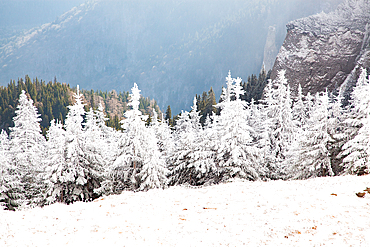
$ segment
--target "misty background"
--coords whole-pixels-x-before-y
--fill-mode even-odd
[[[343,0],[315,0],[311,1],[295,0],[244,0],[206,0],[202,1],[184,0],[160,1],[128,1],[108,0],[104,1],[52,0],[16,0],[10,1],[0,0],[0,85],[6,86],[10,80],[20,78],[27,75],[48,81],[56,77],[58,81],[68,83],[72,86],[79,84],[83,89],[129,91],[136,81],[144,96],[154,98],[163,111],[169,104],[175,114],[183,110],[189,110],[194,96],[213,87],[218,97],[230,69],[233,77],[242,77],[245,82],[248,76],[259,73],[264,62],[267,70],[271,68],[286,34],[286,22],[324,11],[328,12],[336,8]]]

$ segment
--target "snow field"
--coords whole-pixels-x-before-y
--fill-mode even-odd
[[[359,198],[354,194],[370,186],[370,176],[346,176],[342,177],[329,177],[298,181],[248,182],[237,181],[230,183],[200,188],[173,187],[164,190],[156,189],[145,192],[124,192],[120,195],[106,196],[89,203],[77,202],[71,205],[59,204],[17,212],[1,211],[0,216],[2,220],[0,227],[0,246],[150,246],[322,246],[326,245],[341,246],[370,246],[370,239],[365,237],[370,235],[370,193],[363,198]]]

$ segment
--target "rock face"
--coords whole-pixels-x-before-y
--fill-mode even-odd
[[[278,71],[284,69],[293,93],[297,92],[298,85],[301,84],[304,95],[308,92],[314,93],[326,90],[333,91],[341,88],[344,95],[348,96],[358,77],[359,73],[361,67],[370,68],[370,0],[346,0],[343,4],[339,5],[336,11],[327,14],[322,13],[294,21],[287,24],[287,34],[284,42],[275,61],[272,72],[272,79],[276,78]]]
[[[270,26],[268,32],[267,38],[266,39],[266,43],[264,49],[264,60],[263,62],[265,66],[266,71],[269,71],[273,67],[275,59],[276,56],[278,51],[276,45],[276,29],[274,26]]]

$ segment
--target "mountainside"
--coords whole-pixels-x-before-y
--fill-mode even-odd
[[[94,0],[76,7],[58,18],[53,22],[31,30],[24,35],[19,36],[0,48],[0,84],[5,85],[12,79],[26,76],[52,79],[55,75],[58,80],[73,85],[79,84],[83,89],[128,91],[135,81],[142,90],[143,94],[155,99],[163,110],[170,103],[174,113],[190,107],[193,96],[209,89],[212,85],[217,96],[220,92],[229,69],[234,74],[245,79],[252,73],[256,74],[260,71],[265,54],[274,57],[284,38],[285,32],[284,25],[289,21],[325,10],[330,10],[342,0],[311,1],[309,2],[297,0],[228,1],[224,0],[214,1],[120,1],[116,0],[106,1]],[[268,31],[271,26],[275,28],[274,32]]]
[[[347,98],[360,73],[360,67],[370,68],[370,0],[347,0],[334,11],[328,14],[322,13],[287,23],[287,35],[276,59],[271,76],[272,79],[276,78],[279,70],[284,69],[293,92],[297,92],[298,84],[301,84],[304,93],[310,92],[313,93],[327,89],[331,91],[342,88]]]

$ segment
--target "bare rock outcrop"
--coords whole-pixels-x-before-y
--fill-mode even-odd
[[[333,91],[341,87],[344,94],[348,96],[355,82],[358,78],[360,67],[370,68],[370,0],[347,0],[342,4],[335,11],[327,14],[323,13],[318,14],[291,22],[287,24],[287,34],[284,42],[275,61],[271,75],[272,79],[276,78],[278,71],[284,69],[293,92],[297,92],[298,84],[301,84],[304,95],[308,92],[314,93],[326,90]]]

